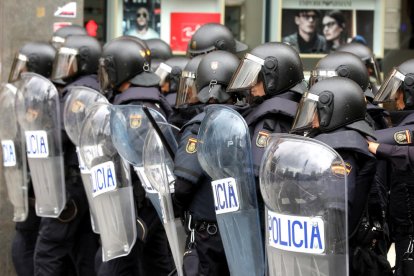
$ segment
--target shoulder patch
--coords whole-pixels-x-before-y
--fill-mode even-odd
[[[395,133],[394,134],[394,140],[395,140],[397,144],[401,144],[403,145],[407,144],[411,144],[412,142],[411,132],[408,130],[401,130],[403,131],[399,131]]]
[[[197,151],[197,139],[195,138],[189,138],[186,146],[186,152],[190,154],[196,153]]]
[[[349,175],[352,169],[352,167],[349,162],[345,162],[345,166],[344,166],[339,162],[333,162],[331,166],[331,171],[335,176],[342,177],[346,175]]]
[[[129,119],[130,123],[130,127],[133,128],[139,128],[141,126],[142,122],[142,115],[138,114],[131,114]]]
[[[256,146],[262,148],[266,147],[268,142],[268,139],[270,134],[266,131],[259,131],[259,132],[256,139]]]

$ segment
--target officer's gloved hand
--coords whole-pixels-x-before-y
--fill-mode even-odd
[[[66,204],[62,212],[61,213],[58,218],[60,222],[67,223],[73,220],[76,216],[78,212],[78,208],[74,200],[72,199],[70,199]]]
[[[183,217],[184,212],[188,209],[188,206],[192,200],[195,189],[195,185],[188,181],[182,178],[178,177],[175,181],[174,190],[176,191],[172,195],[173,204],[175,217]]]

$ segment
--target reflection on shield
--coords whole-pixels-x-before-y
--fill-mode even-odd
[[[25,117],[28,122],[32,122],[35,121],[39,114],[39,111],[31,108],[29,107],[26,112],[26,116]]]
[[[71,107],[71,111],[74,113],[78,113],[83,111],[85,107],[85,105],[82,101],[78,100],[77,100],[75,101],[74,101]]]

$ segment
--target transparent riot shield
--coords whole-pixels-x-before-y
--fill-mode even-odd
[[[66,198],[63,155],[61,136],[61,118],[59,94],[55,86],[47,79],[39,75],[32,73],[22,73],[16,96],[16,115],[25,137],[27,158],[36,199],[36,215],[43,217],[58,217],[66,204]]]
[[[114,145],[122,157],[133,166],[146,192],[146,197],[150,200],[157,212],[160,218],[162,218],[162,213],[158,193],[152,186],[147,176],[144,171],[143,162],[143,153],[144,143],[149,130],[150,123],[141,105],[117,105],[112,106],[111,121],[111,132],[113,133],[112,138]],[[152,109],[149,109],[156,122],[166,122],[165,118],[158,112]]]
[[[102,103],[94,105],[88,110],[81,129],[79,142],[80,154],[91,174],[92,180],[92,189],[88,191],[93,199],[93,203],[95,207],[96,217],[99,227],[102,246],[102,255],[103,261],[108,261],[115,258],[128,255],[132,248],[136,240],[137,233],[136,222],[136,215],[133,197],[133,189],[131,183],[129,165],[125,163],[121,157],[117,152],[112,142],[110,126],[109,127],[111,109],[111,105]]]
[[[173,173],[174,164],[173,157],[169,155],[165,147],[155,129],[151,128],[146,138],[143,155],[144,172],[147,176],[152,187],[158,192],[162,215],[162,221],[166,232],[177,270],[177,274],[181,276],[183,273],[182,269],[185,240],[185,232],[180,219],[175,219],[172,201],[172,186],[175,180]],[[168,124],[158,123],[163,136],[173,152],[175,152],[177,148],[177,143],[173,131]]]
[[[95,207],[93,204],[92,193],[88,192],[93,189],[91,174],[89,170],[86,167],[79,153],[79,141],[81,128],[86,115],[87,109],[95,103],[108,103],[107,99],[101,94],[94,90],[87,87],[78,86],[71,89],[70,88],[69,95],[66,99],[64,106],[63,119],[65,129],[67,134],[77,149],[78,158],[82,181],[85,189],[89,205],[91,217],[91,222],[92,228],[95,233],[99,233],[99,227],[97,223]]]
[[[17,121],[15,110],[15,99],[17,88],[11,84],[5,84],[0,87],[0,111],[2,115],[0,118],[0,139],[2,144],[3,162],[3,171],[6,183],[8,195],[9,199],[13,206],[13,221],[20,222],[26,220],[28,213],[28,186],[25,147]]]
[[[251,143],[248,128],[244,120],[237,112],[230,108],[219,105],[206,107],[206,115],[199,129],[197,150],[198,158],[203,169],[212,179],[212,190],[214,197],[217,220],[225,251],[231,275],[264,275],[264,252],[260,224],[255,181],[254,177],[251,153]]]
[[[267,148],[264,154],[260,170],[260,190],[266,206],[265,214],[266,228],[266,248],[270,275],[287,275],[291,276],[304,275],[327,275],[344,276],[348,275],[347,240],[347,190],[346,182],[347,168],[339,154],[327,145],[313,139],[287,134],[270,136]]]

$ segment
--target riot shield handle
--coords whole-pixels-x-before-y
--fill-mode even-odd
[[[175,157],[175,155],[169,144],[161,130],[153,117],[148,109],[148,107],[144,105],[142,106],[143,110],[150,122],[153,128],[154,128],[158,135],[161,140],[162,143],[167,150],[167,151],[172,159],[173,161]]]

